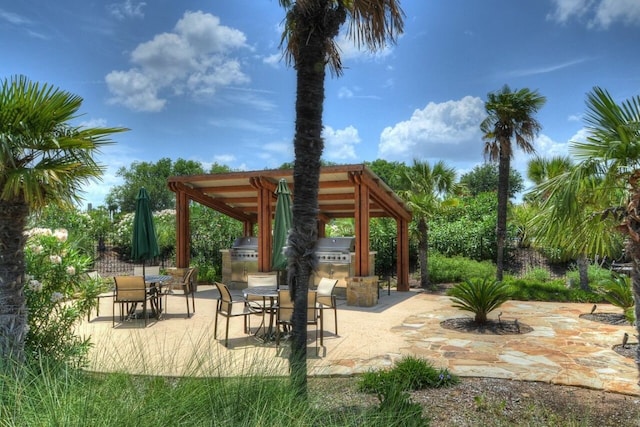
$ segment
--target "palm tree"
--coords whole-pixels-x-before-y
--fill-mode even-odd
[[[563,179],[550,184],[549,188],[566,216],[576,216],[584,207],[582,201],[573,197],[585,188],[592,193],[592,197],[607,202],[607,207],[600,210],[600,215],[590,217],[607,220],[614,219],[614,229],[621,232],[626,241],[626,252],[632,263],[631,280],[635,300],[640,302],[640,96],[636,96],[619,104],[617,104],[606,90],[596,87],[587,96],[587,113],[585,119],[588,136],[584,142],[573,142],[571,146],[572,153],[579,162]],[[640,304],[635,304],[635,318],[640,320]],[[640,374],[640,346],[635,360]],[[640,335],[640,322],[636,322],[636,327]]]
[[[421,275],[421,288],[428,289],[430,285],[428,265],[428,253],[429,221],[438,210],[444,205],[454,204],[454,199],[446,199],[456,188],[456,173],[454,168],[448,166],[442,161],[435,163],[433,167],[426,163],[414,159],[413,166],[402,171],[402,189],[399,194],[403,197],[412,210],[414,219],[417,224],[419,259]]]
[[[502,280],[504,267],[504,252],[506,236],[507,212],[509,189],[509,180],[510,162],[513,155],[512,139],[526,153],[534,153],[533,140],[542,127],[533,116],[545,103],[546,99],[537,92],[526,89],[512,91],[506,84],[502,89],[496,92],[489,93],[485,105],[487,116],[482,122],[480,126],[485,142],[484,154],[491,161],[497,161],[499,166],[498,198],[496,236],[497,240],[497,267],[496,280]]]
[[[601,179],[590,177],[579,186],[569,186],[576,192],[570,197],[580,203],[580,210],[566,211],[564,202],[556,190],[557,186],[563,186],[572,173],[573,163],[569,157],[556,157],[549,159],[537,158],[528,163],[528,176],[537,185],[527,197],[538,212],[527,222],[535,236],[535,244],[539,247],[559,248],[562,259],[575,258],[579,273],[581,290],[590,290],[588,279],[588,259],[598,256],[614,258],[621,253],[622,246],[620,236],[612,231],[612,218],[601,220],[599,213],[620,195],[615,191],[604,192],[598,187],[603,184]]]
[[[70,205],[80,200],[78,193],[81,186],[102,173],[103,168],[95,162],[93,156],[100,147],[108,142],[107,135],[126,130],[121,128],[80,128],[71,126],[68,122],[78,117],[77,113],[82,102],[81,98],[48,85],[35,83],[20,75],[3,81],[0,90],[0,243],[0,348],[0,360],[24,361],[24,343],[26,334],[27,316],[23,292],[25,267],[23,251],[25,243],[24,231],[29,213],[51,204]]]
[[[325,70],[328,65],[333,73],[338,76],[342,73],[342,64],[335,40],[342,25],[349,20],[348,34],[355,42],[358,47],[364,46],[374,51],[385,46],[388,40],[394,42],[396,37],[403,30],[403,13],[397,0],[279,0],[280,5],[286,9],[285,28],[282,41],[287,62],[294,65],[297,75],[296,100],[296,115],[294,145],[295,160],[293,173],[295,192],[292,230],[289,237],[288,268],[288,279],[294,302],[292,347],[290,361],[292,382],[295,389],[302,397],[306,396],[306,316],[308,282],[317,261],[313,250],[317,240],[318,191],[323,141],[321,135],[324,94]]]

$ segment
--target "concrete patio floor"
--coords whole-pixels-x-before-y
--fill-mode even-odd
[[[543,382],[584,387],[640,396],[637,368],[633,360],[617,354],[611,347],[621,343],[624,332],[635,338],[634,327],[605,324],[582,319],[578,316],[591,310],[592,304],[509,301],[500,307],[504,319],[514,319],[533,328],[532,332],[519,335],[498,335],[465,333],[443,328],[439,324],[444,320],[472,315],[452,307],[449,297],[413,291],[388,293],[384,290],[377,306],[368,308],[347,306],[345,300],[338,300],[338,336],[334,332],[333,311],[325,311],[324,344],[317,355],[313,339],[308,342],[308,370],[310,375],[348,375],[391,366],[405,354],[428,358],[436,367],[445,368],[460,376],[489,377]],[[90,353],[90,369],[100,371],[122,371],[140,374],[179,376],[188,375],[232,375],[257,373],[271,375],[287,375],[288,343],[276,348],[274,343],[262,344],[254,336],[244,334],[242,318],[232,318],[229,331],[229,348],[223,346],[225,318],[220,318],[218,340],[214,339],[214,323],[217,292],[213,286],[200,286],[196,295],[196,313],[187,320],[185,298],[181,295],[171,295],[167,301],[168,310],[160,321],[151,319],[146,329],[141,319],[118,323],[112,328],[112,302],[108,297],[101,300],[100,315],[81,325],[79,332],[84,335],[91,335],[94,346]],[[599,304],[598,312],[619,312],[615,306]],[[259,316],[252,316],[251,325],[255,327],[261,322]],[[309,338],[314,336],[310,325]]]

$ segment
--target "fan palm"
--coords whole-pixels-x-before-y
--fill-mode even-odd
[[[507,211],[509,192],[509,179],[510,163],[515,147],[511,146],[513,139],[517,146],[527,153],[534,153],[533,140],[542,127],[533,115],[545,104],[546,99],[537,92],[526,89],[512,91],[506,84],[501,90],[488,94],[485,106],[487,117],[482,121],[480,126],[485,142],[484,152],[490,161],[497,161],[499,168],[497,220],[496,232],[497,244],[497,265],[496,280],[502,280],[504,267],[504,252],[507,229]]]
[[[570,148],[572,153],[579,162],[563,179],[550,183],[548,189],[566,217],[577,217],[584,208],[584,203],[573,196],[584,191],[590,193],[592,198],[601,202],[600,215],[589,217],[592,225],[595,219],[607,221],[624,235],[626,242],[626,253],[632,262],[631,283],[635,300],[639,302],[640,294],[640,96],[636,96],[619,104],[617,104],[606,90],[596,87],[587,96],[587,111],[585,119],[588,135],[585,142],[573,142]],[[640,305],[635,304],[635,319],[640,318]],[[640,374],[640,350],[636,358]],[[636,322],[636,327],[640,334],[640,322]],[[573,239],[581,239],[580,235],[576,235]]]
[[[403,31],[403,14],[398,0],[279,0],[280,5],[286,9],[285,27],[281,44],[284,48],[287,62],[294,65],[297,75],[296,98],[295,108],[296,114],[294,144],[295,161],[293,171],[295,194],[292,210],[293,222],[289,238],[288,265],[289,282],[294,302],[292,349],[290,359],[292,381],[297,392],[306,396],[306,335],[307,291],[309,280],[315,265],[314,248],[317,238],[318,193],[321,158],[324,144],[321,136],[324,93],[325,70],[327,65],[335,75],[340,75],[343,70],[338,48],[335,41],[343,24],[349,22],[348,35],[359,47],[363,46],[373,50],[381,49]]]
[[[103,169],[92,157],[101,146],[109,142],[107,138],[110,134],[126,130],[121,128],[82,128],[70,126],[69,122],[76,118],[83,99],[49,85],[34,83],[22,75],[3,80],[0,90],[0,260],[0,359],[20,361],[24,359],[24,342],[26,334],[27,316],[23,292],[25,267],[23,250],[25,243],[24,230],[29,213],[50,204],[69,205],[80,200],[78,193],[83,185],[93,178],[99,177]]]
[[[414,160],[412,168],[402,169],[401,183],[402,189],[399,193],[411,208],[417,225],[418,237],[419,260],[421,276],[421,286],[426,290],[430,285],[428,266],[428,253],[429,221],[442,205],[453,205],[456,200],[448,197],[456,188],[456,173],[454,168],[448,166],[442,161],[437,162],[432,166],[425,162]]]
[[[590,177],[579,186],[566,187],[576,191],[571,198],[580,202],[581,210],[565,211],[565,205],[555,190],[558,186],[563,186],[572,173],[573,164],[568,157],[547,159],[535,159],[529,163],[529,177],[538,185],[530,192],[530,198],[537,208],[537,214],[528,222],[536,236],[536,245],[541,246],[560,248],[562,258],[576,259],[580,278],[580,287],[584,290],[590,290],[588,279],[588,259],[597,256],[615,258],[621,254],[622,244],[619,234],[612,230],[613,218],[601,220],[599,213],[608,206],[612,200],[619,199],[620,195],[613,191],[603,191],[598,187],[603,184],[601,179]]]

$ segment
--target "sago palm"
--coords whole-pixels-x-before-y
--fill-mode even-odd
[[[24,342],[26,334],[27,316],[23,291],[25,267],[24,254],[25,237],[24,232],[28,214],[49,204],[70,205],[79,200],[81,187],[90,180],[101,175],[103,168],[95,161],[94,156],[100,147],[109,142],[108,135],[125,130],[121,128],[82,128],[72,126],[69,122],[77,118],[82,101],[80,97],[46,84],[34,83],[22,75],[3,80],[0,91],[0,361],[22,361],[24,357]]]
[[[506,84],[501,90],[488,94],[485,106],[487,117],[482,121],[480,126],[485,142],[484,154],[491,161],[497,161],[499,169],[497,219],[496,233],[497,241],[497,267],[496,280],[502,280],[504,267],[504,252],[507,230],[507,212],[509,192],[509,181],[510,161],[517,146],[526,153],[534,153],[533,140],[540,130],[541,126],[534,116],[545,103],[547,99],[536,91],[525,89],[512,91]],[[516,142],[514,147],[511,142]]]
[[[454,286],[448,293],[452,298],[453,306],[465,311],[474,313],[474,321],[479,324],[487,323],[488,317],[488,313],[496,309],[510,298],[508,286],[501,282],[488,278],[480,279],[476,278],[467,280]]]
[[[343,69],[338,48],[335,41],[343,24],[349,22],[348,35],[360,47],[376,50],[385,47],[388,40],[393,42],[403,29],[403,14],[398,0],[279,0],[280,5],[286,9],[285,27],[281,44],[285,50],[285,58],[296,70],[296,86],[294,151],[295,157],[293,174],[295,194],[292,210],[293,221],[288,243],[288,279],[294,302],[292,349],[290,359],[292,382],[297,393],[306,397],[306,328],[308,283],[316,263],[314,248],[317,238],[318,193],[321,158],[324,144],[321,136],[324,94],[325,71],[327,64],[333,73],[340,75]]]

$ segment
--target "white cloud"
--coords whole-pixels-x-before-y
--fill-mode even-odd
[[[339,88],[338,93],[338,98],[341,99],[349,98],[353,98],[354,94],[352,90],[344,86],[343,86]]]
[[[556,8],[547,17],[560,23],[564,23],[574,18],[581,19],[586,18],[588,27],[592,27],[606,29],[616,22],[622,22],[628,25],[640,25],[640,2],[637,0],[552,0]]]
[[[229,56],[233,50],[247,47],[246,38],[241,31],[221,25],[218,17],[202,12],[191,12],[187,11],[177,23],[173,32],[159,34],[149,41],[139,44],[132,52],[130,58],[133,67],[126,71],[111,71],[105,79],[112,96],[109,102],[123,105],[133,110],[155,112],[162,110],[166,105],[168,96],[186,95],[197,96],[212,96],[221,88],[236,84],[244,84],[249,82],[249,77],[243,73],[239,62]]]
[[[19,25],[17,26],[28,24],[32,24],[32,21],[25,17],[17,14],[0,9],[0,19],[4,20],[14,25]]]
[[[322,133],[325,143],[324,156],[327,160],[339,162],[349,160],[356,159],[355,146],[361,142],[361,139],[356,128],[352,126],[349,126],[341,130],[335,130],[329,126],[325,126]]]
[[[377,60],[385,58],[393,53],[392,45],[389,44],[380,50],[373,52],[369,51],[366,46],[361,46],[359,49],[354,40],[348,38],[346,33],[343,32],[335,39],[338,46],[340,55],[343,63],[349,60],[367,60],[372,59]]]
[[[525,69],[516,70],[506,73],[506,77],[524,77],[534,75],[544,74],[549,73],[571,67],[582,63],[588,60],[587,58],[581,58],[579,59],[573,60],[561,63],[543,66],[536,67]]]
[[[230,154],[226,154],[224,155],[215,155],[213,158],[215,163],[222,164],[220,165],[225,165],[230,164],[236,160],[235,156]]]
[[[279,68],[280,66],[281,61],[283,60],[282,53],[277,53],[279,54],[274,54],[267,56],[263,58],[263,63],[264,63],[273,67],[274,68]]]
[[[429,103],[423,110],[416,110],[408,120],[384,129],[381,134],[377,157],[391,161],[401,161],[409,163],[415,158],[423,160],[428,158],[449,161],[468,161],[475,160],[482,156],[483,144],[479,125],[486,115],[484,108],[484,103],[480,98],[468,96],[456,101],[449,101],[437,104]]]
[[[113,3],[106,6],[107,10],[110,14],[118,19],[123,20],[127,18],[144,18],[144,13],[142,9],[146,6],[146,2],[139,2],[135,3],[130,0],[127,0],[121,3]]]

